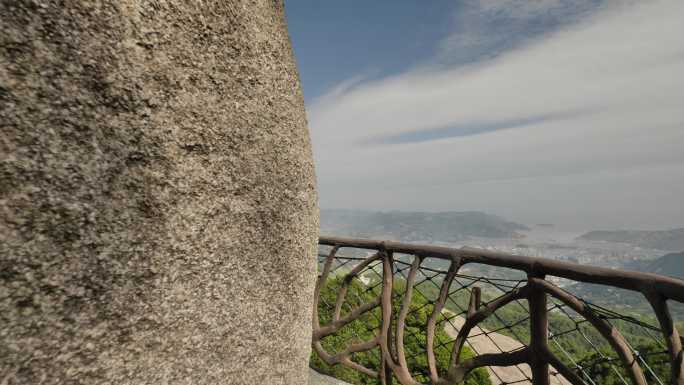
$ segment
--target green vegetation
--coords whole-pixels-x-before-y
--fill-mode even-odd
[[[667,254],[657,259],[647,266],[646,271],[658,274],[668,275],[676,278],[680,278],[684,279],[684,251],[679,253],[673,253]]]
[[[584,283],[576,283],[566,289],[579,298],[598,305],[609,307],[618,313],[634,315],[643,314],[652,314],[653,310],[646,298],[642,295],[628,290],[603,285]],[[684,303],[680,303],[675,301],[669,301],[668,305],[673,318],[677,320],[684,320]]]
[[[564,312],[557,309],[549,311],[549,327],[553,335],[550,346],[555,355],[569,367],[574,368],[577,363],[598,384],[615,384],[632,383],[619,361],[607,362],[605,358],[617,359],[616,355],[608,343],[593,326],[571,310],[566,308]],[[658,383],[654,378],[654,374],[664,383],[668,383],[670,375],[667,357],[664,353],[665,348],[664,341],[658,331],[651,330],[639,324],[657,325],[657,321],[650,317],[631,314],[637,323],[624,320],[610,320],[634,349],[638,351],[643,360],[640,363],[649,383]],[[525,344],[529,344],[530,337],[527,302],[522,301],[509,304],[499,309],[491,316],[481,323],[482,327],[516,339]],[[446,304],[446,309],[458,314],[468,307],[469,293],[464,289],[451,295]],[[437,286],[429,282],[425,282],[416,287],[429,301],[437,299],[439,291]],[[492,293],[502,294],[485,284],[483,290],[483,302],[489,302],[497,296]],[[679,331],[684,326],[680,322]],[[621,377],[627,380],[622,382]]]
[[[614,385],[631,384],[632,382],[626,370],[620,364],[611,365],[602,358],[602,355],[612,355],[611,351],[604,350],[600,353],[592,353],[585,356],[579,363],[596,384],[607,385]],[[670,375],[669,366],[667,362],[667,356],[661,353],[663,349],[658,349],[652,345],[641,347],[639,351],[650,370],[641,361],[640,363],[648,384],[657,384],[656,376],[664,384],[669,384]]]
[[[413,295],[409,313],[407,318],[404,341],[408,366],[416,380],[423,383],[429,383],[427,360],[425,352],[426,340],[426,325],[433,308],[423,296]],[[322,339],[322,346],[330,353],[338,352],[353,343],[371,340],[380,328],[381,310],[377,308],[368,312],[333,335]],[[353,384],[377,384],[377,380],[355,370],[339,365],[329,366],[313,352],[310,361],[310,366],[320,372]],[[338,277],[329,279],[322,291],[319,306],[319,317],[323,326],[331,321],[333,304],[342,280]],[[369,289],[355,279],[349,287],[343,313],[351,308],[374,299],[379,295],[379,287]],[[451,339],[442,328],[437,328],[435,339],[435,354],[439,370],[445,370],[448,366],[452,344]],[[353,355],[353,361],[376,371],[380,369],[379,348]],[[481,368],[473,371],[467,376],[465,383],[469,385],[489,385],[490,381],[486,369]],[[402,295],[405,289],[405,282],[397,279],[394,288],[396,299],[393,304],[393,313],[398,315]],[[473,352],[464,347],[464,357],[473,357]]]

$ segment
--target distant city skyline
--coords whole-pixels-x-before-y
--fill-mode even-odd
[[[659,229],[684,227],[684,38],[684,2],[678,1],[516,0],[321,2],[299,0],[286,2],[288,23],[303,86],[317,170],[320,204],[324,208],[424,211],[483,211],[525,224],[548,223],[583,229]]]

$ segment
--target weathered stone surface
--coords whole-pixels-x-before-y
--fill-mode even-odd
[[[309,377],[310,312],[315,270],[314,254],[318,228],[314,173],[300,87],[286,29],[282,2],[266,0],[246,1],[54,1],[0,0],[0,351],[0,384],[305,384]]]
[[[321,374],[310,368],[309,381],[308,385],[351,385],[346,382],[336,379],[332,377]]]

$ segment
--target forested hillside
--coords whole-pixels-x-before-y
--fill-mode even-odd
[[[647,266],[646,271],[655,273],[684,279],[684,252],[677,253],[671,253],[663,256],[654,261],[649,265]]]

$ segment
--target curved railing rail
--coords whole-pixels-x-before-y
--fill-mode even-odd
[[[388,385],[394,381],[404,385],[431,384],[460,384],[475,369],[488,367],[490,380],[496,383],[569,384],[600,384],[598,371],[610,371],[619,383],[641,385],[651,383],[684,385],[684,358],[682,343],[668,306],[668,300],[684,303],[684,281],[653,274],[594,267],[546,259],[513,255],[470,248],[461,249],[360,239],[321,237],[318,244],[331,249],[320,257],[320,273],[315,290],[312,347],[318,358],[328,366],[341,365]],[[582,300],[554,283],[562,279],[585,283],[605,285],[640,293],[650,305],[658,324],[652,325],[636,317],[621,315]],[[495,278],[463,274],[460,270],[469,264],[486,265],[518,271],[522,278]],[[346,344],[333,350],[329,340],[359,322],[367,322],[365,337],[352,336]],[[653,340],[654,351],[640,351],[620,329],[626,325]],[[586,346],[587,352],[582,362],[568,353],[567,336],[574,332]],[[513,320],[502,319],[498,313],[513,305],[518,306],[528,316]],[[373,352],[378,356],[377,365],[365,365],[355,358]],[[421,318],[413,315],[427,309],[429,314],[419,332],[409,332]],[[561,316],[575,327],[567,330],[553,330]],[[419,352],[412,351],[404,344],[411,338],[418,340]],[[451,338],[446,342],[438,338],[442,330],[449,330]],[[514,378],[497,368],[513,368],[519,376]],[[437,360],[438,348],[443,356],[448,349],[447,359]],[[524,327],[529,337],[516,335]],[[343,250],[357,251],[344,257]],[[415,305],[418,295],[422,298],[419,305]],[[466,348],[476,354],[465,355]],[[352,291],[356,298],[347,298]],[[478,345],[478,339],[488,343]]]

